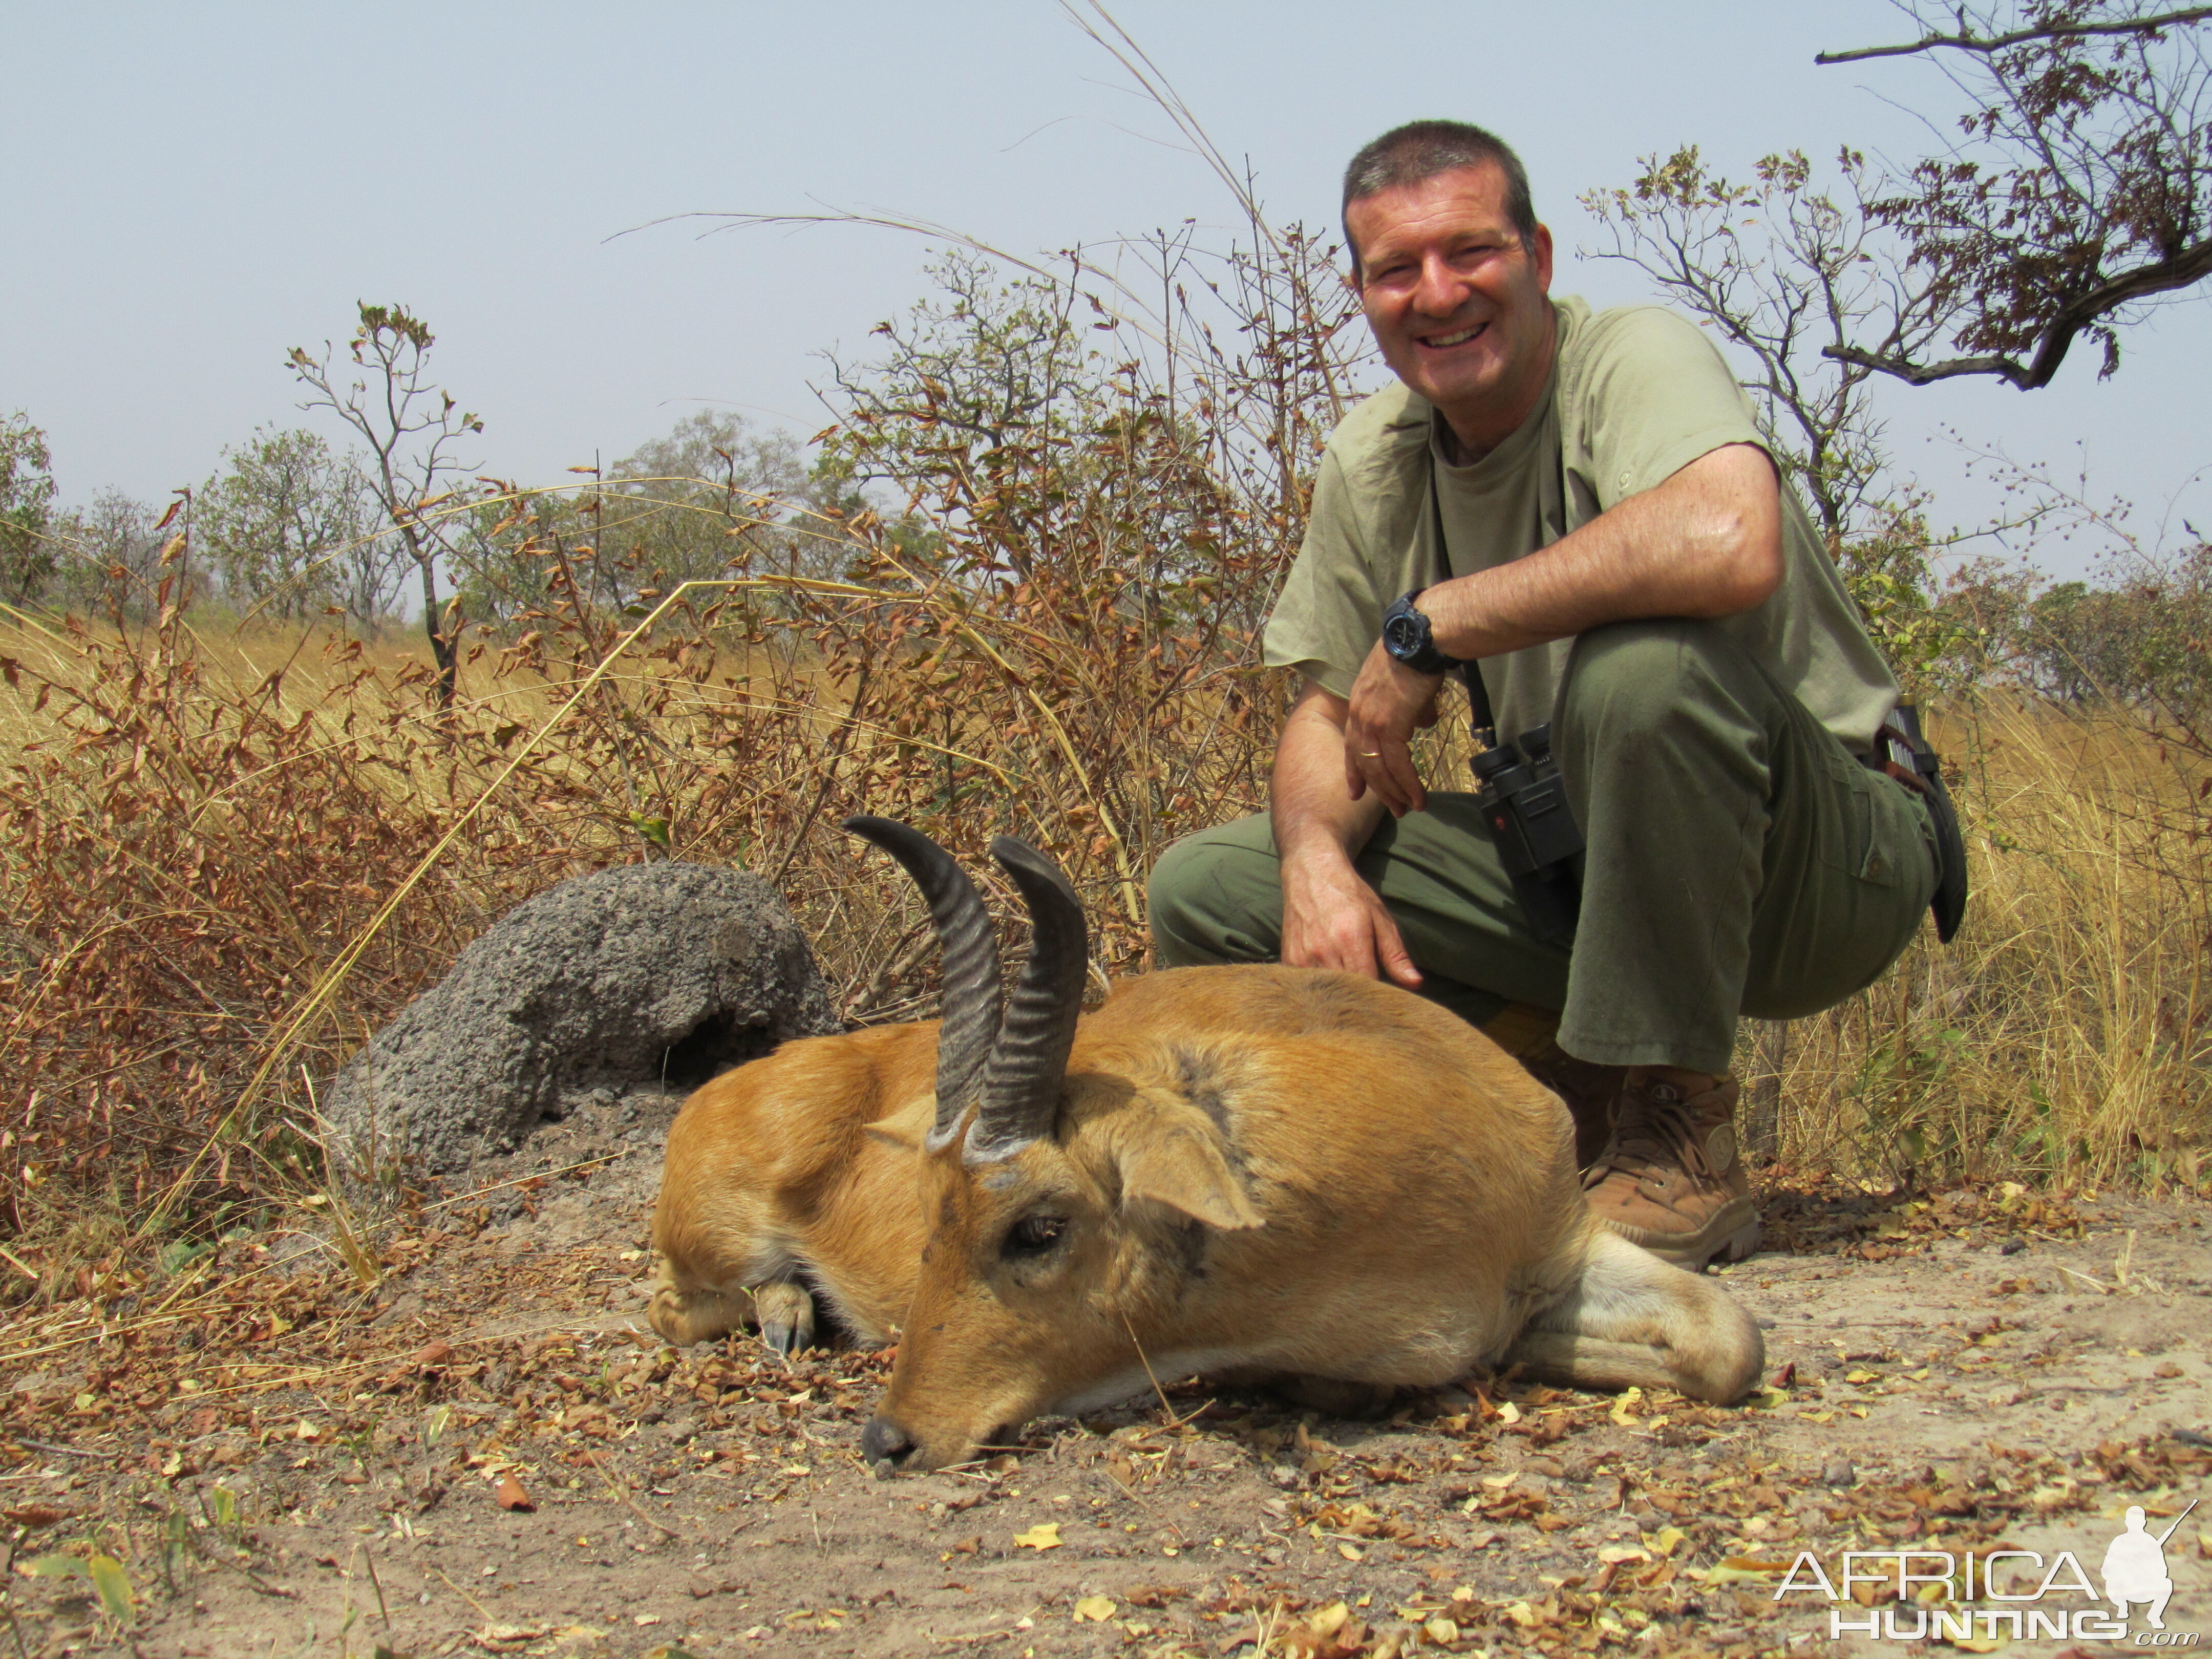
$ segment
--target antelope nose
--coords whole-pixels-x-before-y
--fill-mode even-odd
[[[905,1430],[894,1420],[880,1413],[872,1418],[863,1431],[861,1443],[864,1458],[878,1478],[887,1478],[915,1451],[915,1444]]]

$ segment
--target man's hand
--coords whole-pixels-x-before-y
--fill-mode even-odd
[[[1338,969],[1370,977],[1384,977],[1409,989],[1419,988],[1423,978],[1407,952],[1397,927],[1376,892],[1342,856],[1318,848],[1310,857],[1282,864],[1284,899],[1281,961],[1291,966]]]
[[[1345,725],[1345,775],[1351,799],[1358,800],[1370,790],[1397,817],[1425,806],[1425,793],[1409,750],[1413,732],[1436,724],[1443,675],[1421,675],[1395,660],[1379,641],[1370,653],[1354,684]]]
[[[1272,787],[1272,805],[1284,897],[1280,958],[1288,966],[1330,968],[1389,979],[1410,989],[1422,982],[1392,918],[1352,861],[1381,822],[1380,800],[1354,800],[1343,783],[1347,703],[1309,681],[1286,720],[1278,749]]]

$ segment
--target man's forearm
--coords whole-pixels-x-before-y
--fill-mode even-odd
[[[1346,707],[1343,700],[1310,683],[1287,716],[1278,746],[1271,783],[1272,818],[1279,855],[1286,866],[1303,863],[1334,848],[1348,861],[1375,832],[1385,809],[1372,796],[1353,800],[1346,784],[1343,726]]]
[[[1622,501],[1547,549],[1492,569],[1439,584],[1424,594],[1421,604],[1439,650],[1462,659],[1485,657],[1567,637],[1612,622],[1659,617],[1720,617],[1753,609],[1773,592],[1782,576],[1779,497],[1771,465],[1762,451],[1741,444],[1717,450],[1681,469],[1660,485]]]

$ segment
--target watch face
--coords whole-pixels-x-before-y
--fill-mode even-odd
[[[1424,642],[1423,631],[1415,615],[1401,612],[1389,618],[1384,626],[1386,647],[1393,655],[1402,658],[1419,654]]]

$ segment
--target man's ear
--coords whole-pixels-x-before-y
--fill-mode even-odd
[[[1230,1168],[1212,1122],[1187,1110],[1163,1112],[1139,1119],[1121,1142],[1118,1157],[1124,1201],[1147,1198],[1168,1206],[1212,1227],[1225,1231],[1258,1227],[1265,1222]]]

